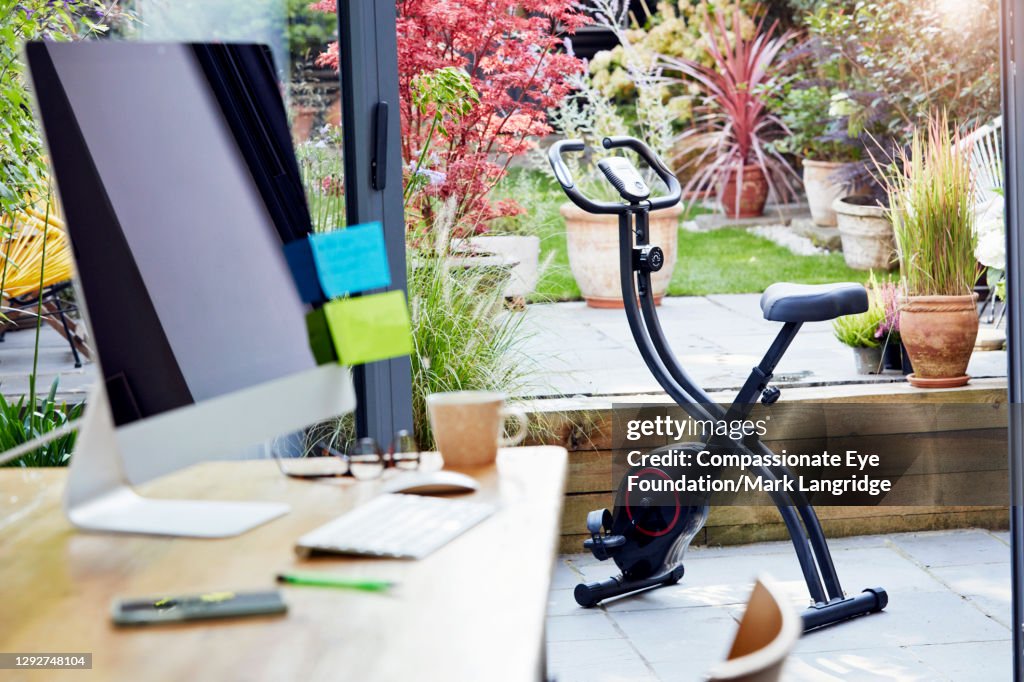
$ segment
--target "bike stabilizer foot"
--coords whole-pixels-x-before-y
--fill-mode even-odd
[[[882,611],[888,603],[888,597],[886,591],[881,587],[866,589],[859,595],[842,599],[837,599],[824,603],[815,604],[803,612],[802,616],[804,632],[834,624],[860,616]]]
[[[669,571],[648,578],[637,580],[626,580],[621,575],[612,577],[602,581],[578,584],[574,591],[574,598],[581,607],[592,607],[606,599],[649,588],[675,584],[681,579],[684,573],[684,567],[681,565]]]

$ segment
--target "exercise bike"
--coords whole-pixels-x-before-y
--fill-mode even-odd
[[[585,152],[583,141],[565,140],[554,143],[547,153],[556,178],[570,200],[587,213],[618,215],[620,280],[625,311],[632,335],[648,368],[670,397],[693,419],[714,422],[746,419],[758,401],[769,406],[780,398],[780,389],[769,384],[776,366],[805,322],[828,320],[868,310],[867,292],[860,284],[803,285],[779,283],[767,287],[760,302],[765,319],[782,323],[782,328],[758,365],[754,367],[730,407],[724,409],[694,382],[673,354],[659,321],[650,276],[665,265],[662,248],[649,243],[649,212],[671,207],[681,200],[681,187],[675,176],[646,144],[632,137],[605,137],[602,143],[605,150],[628,149],[638,154],[669,189],[667,195],[651,197],[651,190],[639,170],[624,156],[606,156],[597,165],[625,203],[591,200],[580,191],[562,157],[567,152]],[[684,575],[683,554],[708,517],[707,499],[652,500],[651,496],[630,489],[625,475],[616,494],[614,512],[604,509],[592,511],[587,518],[588,539],[583,544],[599,560],[613,559],[622,573],[607,580],[577,585],[574,593],[577,603],[587,608],[610,598],[678,582]],[[770,492],[792,540],[812,604],[802,615],[805,632],[884,609],[889,601],[883,588],[869,588],[849,598],[843,591],[819,520],[805,496],[799,492]],[[682,467],[646,466],[630,471],[635,481],[645,478],[679,480]],[[755,437],[727,444],[763,457],[774,453]],[[714,437],[701,442],[670,445],[661,449],[694,453],[715,444]],[[754,474],[771,481],[793,474],[784,467],[757,467]]]

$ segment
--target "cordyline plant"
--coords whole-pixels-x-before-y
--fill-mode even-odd
[[[970,295],[977,276],[975,250],[977,238],[975,230],[975,184],[970,165],[971,146],[970,137],[951,131],[947,113],[931,115],[926,128],[915,130],[908,150],[899,149],[896,162],[887,169],[879,169],[887,190],[889,201],[888,213],[894,227],[902,281],[907,295]]]
[[[794,196],[800,179],[783,157],[769,143],[789,133],[781,119],[768,109],[768,101],[781,86],[780,71],[787,58],[779,53],[795,34],[789,31],[777,36],[778,21],[766,26],[764,16],[760,19],[751,38],[744,37],[741,22],[743,16],[737,6],[732,13],[731,29],[727,24],[724,12],[707,17],[705,25],[708,52],[712,62],[710,66],[691,60],[661,56],[660,63],[667,73],[675,72],[694,80],[702,90],[703,102],[695,118],[695,126],[680,136],[684,154],[693,158],[687,165],[694,170],[685,192],[715,187],[720,202],[727,182],[734,175],[738,186],[742,186],[744,166],[757,166],[777,198],[785,202]],[[736,208],[738,212],[741,194],[736,192]]]
[[[551,133],[545,112],[563,99],[569,91],[568,76],[583,71],[583,61],[558,49],[564,36],[590,21],[576,9],[574,0],[397,0],[398,57],[403,159],[409,172],[410,164],[435,173],[439,182],[427,184],[409,200],[407,216],[421,225],[433,225],[436,207],[455,196],[457,236],[484,232],[491,219],[518,214],[522,209],[513,201],[492,202],[487,194],[505,174],[510,160],[529,151],[537,137]],[[414,83],[419,74],[435,72],[445,67],[457,67],[469,74],[480,101],[441,134],[422,165],[417,162],[435,127],[435,111],[418,107],[413,97]],[[335,43],[318,60],[318,65],[338,68],[338,49]],[[335,0],[322,0],[310,6],[324,12],[335,12]]]

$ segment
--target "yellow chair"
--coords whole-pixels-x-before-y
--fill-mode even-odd
[[[710,682],[774,682],[779,679],[786,659],[802,633],[802,624],[800,616],[787,601],[778,586],[768,578],[761,577],[757,580],[726,661],[714,668],[709,675]]]
[[[0,310],[6,318],[0,326],[0,341],[5,331],[33,326],[38,314],[68,341],[77,367],[81,366],[81,355],[91,359],[91,351],[77,322],[66,315],[73,309],[60,300],[59,293],[70,288],[73,272],[73,260],[69,240],[64,222],[57,206],[53,203],[47,208],[45,199],[37,199],[16,215],[0,217],[0,225],[3,229],[0,239]]]

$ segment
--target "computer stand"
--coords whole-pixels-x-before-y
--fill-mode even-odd
[[[287,504],[279,503],[154,499],[141,496],[132,487],[125,474],[108,399],[101,380],[90,394],[70,465],[64,500],[65,513],[75,527],[88,531],[213,538],[236,536],[288,512],[290,508]]]

